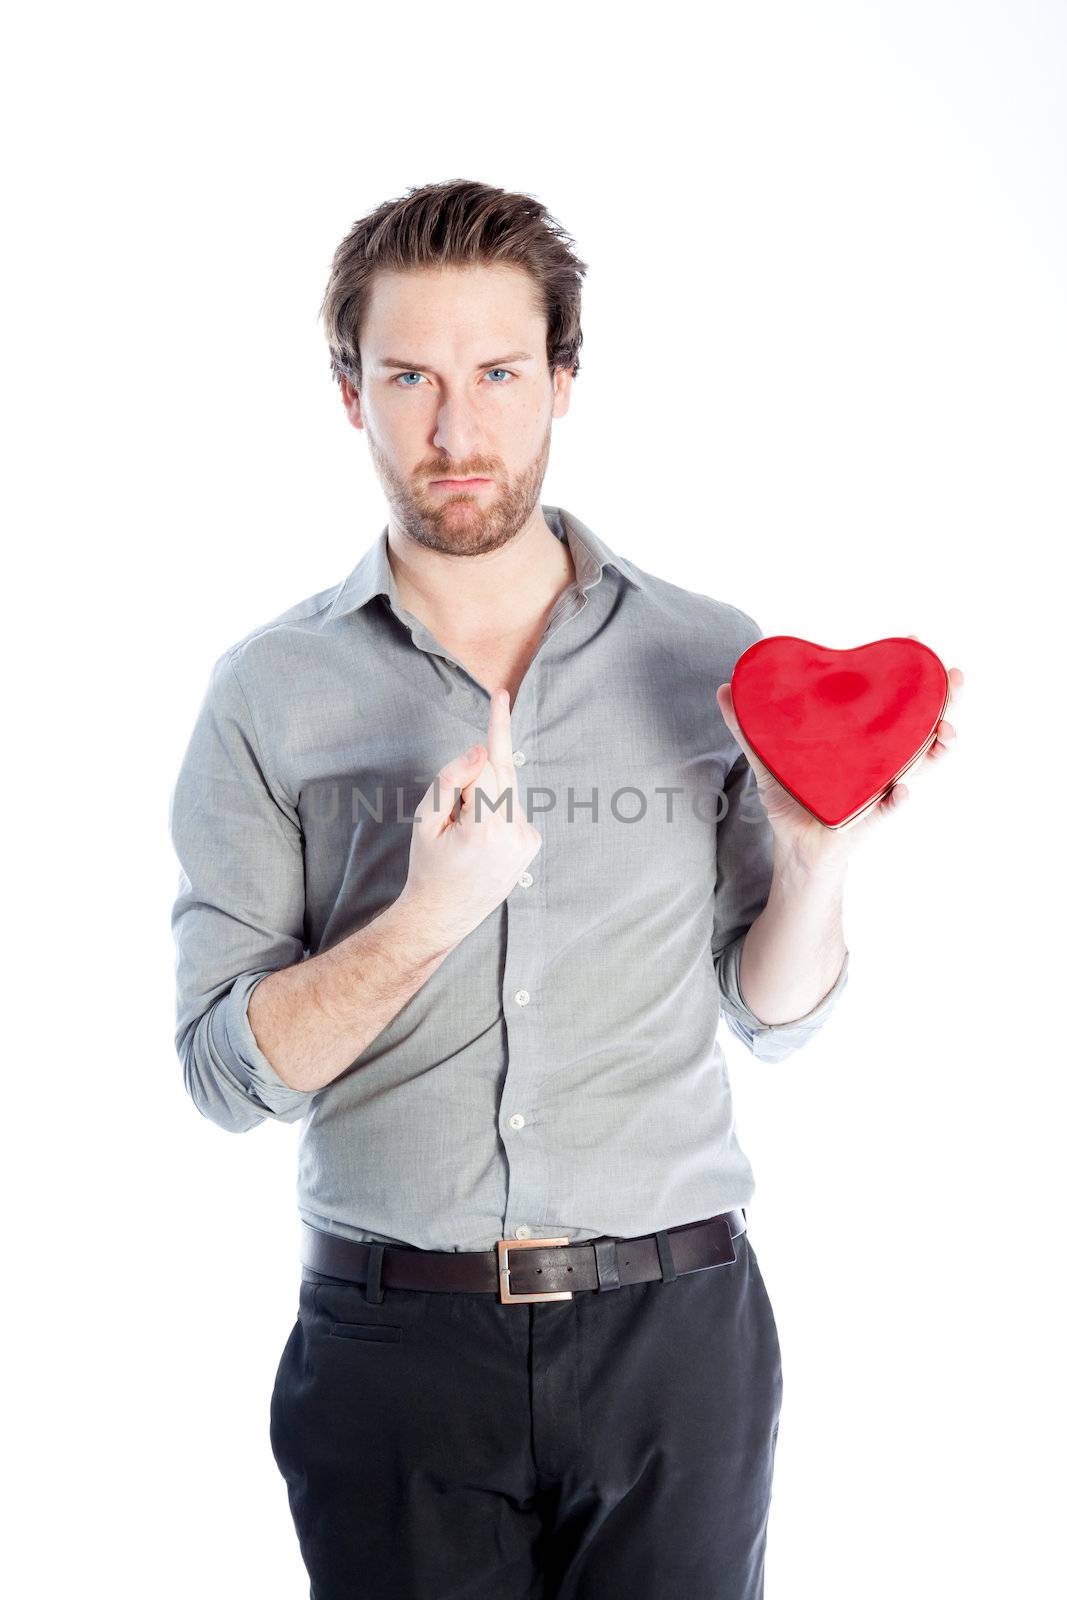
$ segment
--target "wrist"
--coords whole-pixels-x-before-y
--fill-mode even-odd
[[[833,830],[822,829],[829,837],[815,846],[802,844],[798,841],[774,839],[773,866],[774,878],[784,887],[793,887],[806,893],[821,887],[831,890],[840,888],[846,877],[849,849]]]
[[[415,964],[429,965],[440,961],[455,948],[458,941],[438,925],[429,909],[406,887],[397,898],[381,915],[378,921],[385,923],[394,946]]]

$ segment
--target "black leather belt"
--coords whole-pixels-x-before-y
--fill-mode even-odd
[[[734,1262],[737,1258],[733,1240],[747,1229],[743,1208],[632,1239],[605,1237],[573,1244],[565,1237],[502,1240],[484,1252],[433,1252],[360,1241],[318,1230],[302,1220],[301,1262],[312,1272],[367,1285],[368,1300],[379,1301],[385,1288],[496,1293],[502,1304],[571,1299],[575,1291],[607,1291],[632,1283],[672,1279],[680,1275]]]

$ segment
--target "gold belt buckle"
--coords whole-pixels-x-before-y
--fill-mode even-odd
[[[515,1240],[501,1240],[497,1242],[499,1273],[499,1297],[501,1303],[526,1303],[538,1301],[559,1301],[573,1299],[573,1291],[518,1293],[511,1293],[509,1286],[510,1267],[508,1259],[509,1251],[517,1249],[550,1246],[565,1246],[571,1243],[569,1237]]]

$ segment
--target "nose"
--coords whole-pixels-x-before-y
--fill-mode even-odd
[[[445,453],[453,460],[460,463],[481,453],[480,448],[481,433],[474,403],[459,396],[451,396],[442,402],[437,414],[435,430],[432,441],[435,448]],[[472,475],[464,470],[460,475],[467,476]]]

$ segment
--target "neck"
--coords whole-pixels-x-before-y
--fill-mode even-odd
[[[435,620],[446,623],[454,634],[473,637],[519,630],[546,611],[565,588],[574,581],[574,567],[568,545],[553,533],[538,506],[525,526],[501,547],[478,555],[460,555],[428,549],[390,521],[389,528],[389,559],[402,605],[433,629]]]

